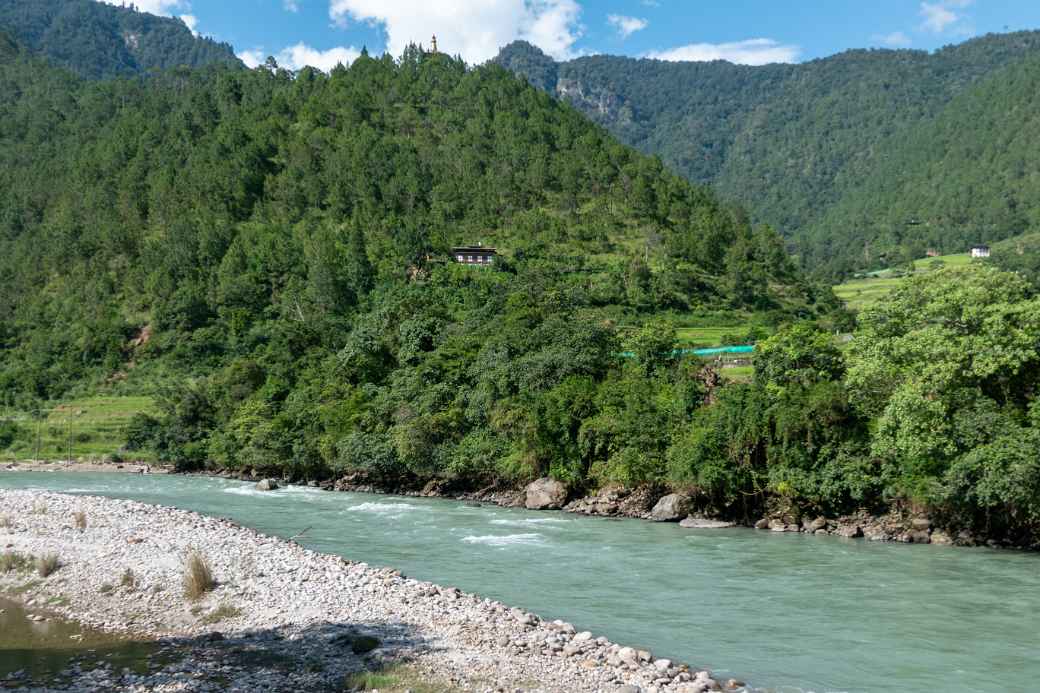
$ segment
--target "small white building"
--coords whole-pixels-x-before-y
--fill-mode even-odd
[[[982,244],[972,245],[970,249],[970,254],[972,258],[986,258],[990,257],[990,246]]]

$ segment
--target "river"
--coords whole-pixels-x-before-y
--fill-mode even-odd
[[[779,691],[941,691],[948,692],[1040,690],[1040,555],[1006,551],[895,544],[740,529],[686,530],[674,525],[482,506],[454,501],[329,492],[296,487],[263,493],[242,482],[193,477],[102,474],[0,472],[0,488],[32,488],[133,499],[221,516],[276,536],[295,536],[306,547],[404,571],[408,575],[491,597],[551,618],[561,618],[609,639],[713,670],[717,678],[735,677]]]

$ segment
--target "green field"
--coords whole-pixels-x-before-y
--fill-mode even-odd
[[[734,326],[736,327],[683,327],[676,330],[678,344],[682,346],[700,346],[709,347],[722,346],[723,336],[735,333],[739,334],[742,329],[746,330],[746,327]]]
[[[886,295],[904,279],[894,270],[889,269],[870,273],[866,277],[849,280],[833,287],[835,294],[852,310],[859,310]],[[915,273],[926,273],[939,266],[948,267],[959,267],[968,265],[971,261],[970,254],[960,254],[921,259],[914,261]]]
[[[0,451],[0,460],[21,460],[35,458],[38,449],[39,460],[69,459],[70,448],[72,459],[99,460],[118,451],[125,443],[126,425],[136,413],[155,413],[155,406],[152,397],[123,396],[86,398],[54,404],[44,409],[45,417],[34,417],[31,412],[3,412],[2,419],[14,422],[18,430],[17,437],[9,447]],[[134,459],[148,459],[147,455],[135,453]]]

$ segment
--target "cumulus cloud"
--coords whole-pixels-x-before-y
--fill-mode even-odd
[[[912,45],[912,39],[905,33],[901,31],[897,31],[889,34],[879,35],[872,37],[873,41],[876,43],[895,48],[905,48]]]
[[[299,11],[299,4],[297,0],[283,0],[283,7],[286,11],[290,12],[295,13]]]
[[[933,33],[943,33],[963,20],[965,15],[958,11],[966,8],[972,4],[974,0],[937,0],[930,2],[926,1],[920,3],[920,14],[923,18],[922,28]]]
[[[723,60],[738,64],[753,65],[763,65],[773,63],[788,63],[795,62],[801,54],[801,48],[795,45],[783,44],[771,39],[758,38],[735,42],[714,44],[707,43],[689,44],[662,51],[648,53],[645,57],[669,61],[704,61]]]
[[[632,34],[638,31],[645,29],[649,24],[648,20],[641,18],[612,14],[607,17],[608,23],[616,29],[622,39],[628,38]]]
[[[573,56],[575,42],[580,38],[582,31],[579,21],[582,9],[576,0],[428,0],[420,4],[410,0],[330,0],[329,14],[333,22],[343,26],[351,20],[381,25],[386,33],[387,49],[391,54],[400,55],[409,43],[429,45],[432,35],[437,35],[439,48],[448,54],[458,54],[471,63],[483,62],[495,56],[501,47],[512,40],[521,39],[529,41],[557,59],[566,59]]]
[[[353,47],[337,47],[323,51],[311,47],[302,42],[293,46],[287,47],[274,54],[275,59],[280,67],[292,70],[298,70],[308,66],[328,72],[340,64],[348,66],[360,56],[360,51]],[[265,63],[270,53],[265,52],[261,47],[249,50],[245,50],[237,54],[239,59],[248,67],[255,68]]]

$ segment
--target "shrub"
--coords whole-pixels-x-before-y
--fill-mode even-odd
[[[13,522],[9,516],[5,515],[0,515],[0,529],[10,529],[14,526]]]
[[[240,608],[227,604],[222,604],[201,619],[201,623],[208,625],[216,624],[222,621],[240,616],[242,612]]]
[[[58,570],[61,566],[60,560],[57,554],[49,553],[37,558],[35,565],[36,573],[42,578],[46,578]]]
[[[74,524],[76,529],[83,531],[87,528],[87,516],[85,511],[79,510],[74,513]]]
[[[206,558],[196,551],[192,551],[187,557],[184,576],[184,591],[187,598],[193,600],[199,599],[216,586],[211,567]]]
[[[14,571],[24,571],[28,569],[31,563],[31,557],[12,551],[10,552],[0,553],[0,573],[6,573]]]
[[[136,588],[137,584],[137,580],[135,575],[131,569],[127,568],[122,575],[120,581],[121,586],[132,590]]]

